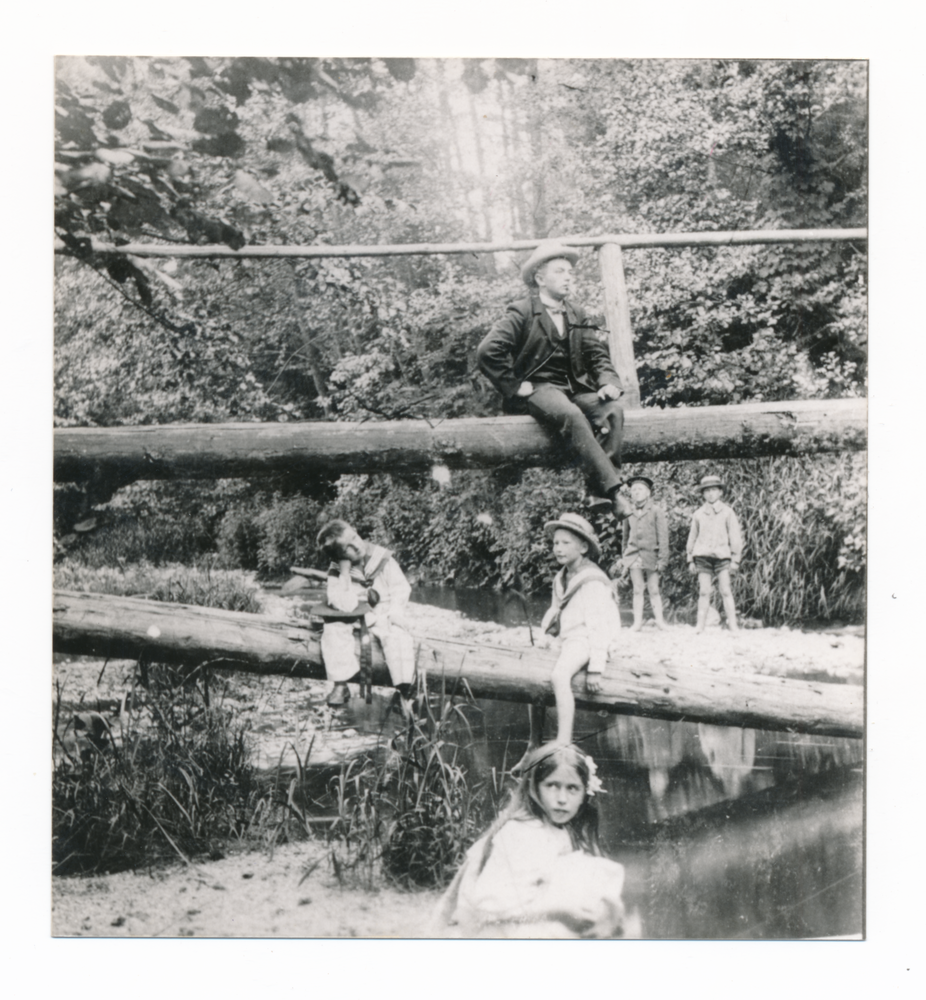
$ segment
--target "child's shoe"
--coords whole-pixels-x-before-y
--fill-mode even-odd
[[[350,692],[347,684],[342,682],[336,682],[327,699],[327,705],[334,707],[339,707],[348,703],[350,699]]]

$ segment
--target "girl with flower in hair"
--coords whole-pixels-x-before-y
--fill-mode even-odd
[[[508,803],[484,836],[469,849],[462,866],[440,903],[438,915],[442,931],[453,936],[493,938],[603,938],[624,936],[624,909],[621,896],[624,877],[623,866],[602,856],[598,838],[598,817],[593,798],[601,789],[594,762],[574,746],[547,746],[533,750],[524,764],[519,782]]]

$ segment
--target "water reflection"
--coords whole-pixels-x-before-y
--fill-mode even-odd
[[[627,867],[627,901],[641,911],[644,936],[652,938],[731,938],[768,939],[856,934],[862,930],[862,747],[860,741],[581,712],[576,719],[576,741],[597,759],[606,794],[599,799],[603,847]],[[461,725],[457,736],[466,747],[466,763],[476,782],[495,779],[522,755],[528,733],[526,708],[484,699],[466,712],[472,732]],[[347,715],[350,726],[368,732],[395,733],[396,721],[379,698],[371,707],[352,702]]]
[[[761,939],[814,937],[857,934],[862,928],[861,776],[850,769],[819,775],[801,786],[778,786],[658,825],[649,841],[626,852],[629,902],[636,901],[643,911],[646,936],[657,938],[728,938]]]
[[[859,934],[863,922],[862,741],[582,712],[576,718],[576,741],[597,759],[606,794],[599,799],[603,847],[627,867],[627,902],[641,911],[645,938],[774,939]],[[527,708],[484,699],[466,713],[473,731],[461,726],[457,738],[466,745],[466,762],[476,782],[496,779],[522,756],[528,734]],[[458,611],[471,618],[515,626],[538,622],[547,605],[543,598],[528,598],[526,603],[497,592],[419,586],[412,599]],[[397,719],[388,713],[388,701],[377,700],[371,707],[352,701],[347,724],[362,731],[394,735]],[[552,732],[555,713],[547,720]]]
[[[478,621],[494,622],[507,627],[516,627],[529,624],[537,626],[550,603],[548,598],[527,595],[523,597],[511,591],[503,592],[487,589],[453,588],[435,585],[419,585],[413,588],[411,601],[461,613],[465,617]]]

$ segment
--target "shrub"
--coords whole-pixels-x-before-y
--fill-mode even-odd
[[[207,564],[197,567],[170,566],[154,567],[147,563],[115,568],[86,566],[69,557],[55,566],[54,581],[56,589],[82,591],[123,596],[145,597],[156,600],[237,611],[260,612],[261,606],[257,596],[257,589],[245,573],[231,570],[218,570]]]
[[[68,539],[67,553],[82,560],[86,565],[100,567],[143,561],[155,565],[175,563],[193,563],[201,556],[215,551],[217,533],[222,516],[229,505],[248,503],[252,491],[249,485],[239,480],[218,480],[210,482],[139,481],[123,487],[109,501],[82,513],[83,494],[70,484],[56,490],[55,530],[58,537]],[[75,519],[94,517],[99,526],[87,534],[71,535]]]
[[[257,511],[251,507],[228,510],[220,522],[217,534],[217,550],[222,563],[228,566],[255,570],[259,567],[260,531],[256,521]]]
[[[54,768],[52,792],[53,822],[52,856],[55,874],[118,871],[176,857],[188,860],[201,853],[216,854],[222,841],[246,835],[260,794],[254,770],[249,763],[245,727],[233,723],[229,711],[206,705],[189,676],[167,668],[149,667],[151,682],[143,708],[130,710],[123,722],[121,738],[109,733],[106,739],[88,744],[79,758],[67,752],[60,740]]]
[[[463,704],[443,694],[420,700],[425,716],[412,718],[406,736],[396,738],[386,756],[358,758],[344,765],[333,783],[338,806],[338,820],[330,827],[331,861],[339,879],[351,874],[369,887],[380,872],[391,881],[405,888],[441,886],[449,882],[484,825],[483,807],[485,787],[473,785],[461,760],[464,749],[453,735],[459,724],[469,733]]]
[[[258,568],[269,574],[285,572],[292,565],[312,565],[315,557],[315,538],[318,530],[320,505],[317,501],[300,496],[284,497],[275,493],[270,506],[258,514],[254,522],[258,535],[257,556]]]

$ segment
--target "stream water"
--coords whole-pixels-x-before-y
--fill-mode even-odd
[[[640,911],[644,937],[663,939],[778,939],[861,935],[863,931],[863,750],[862,741],[579,712],[574,737],[597,761],[605,792],[598,800],[604,851],[627,866],[626,903]],[[466,738],[469,768],[479,782],[498,775],[521,756],[528,733],[526,708],[486,699],[468,713],[473,735]],[[525,624],[523,605],[492,592],[420,588],[412,599],[458,610],[470,617],[513,625]],[[381,725],[388,714],[387,702],[378,698],[369,706],[354,698],[348,710],[349,724],[364,732]],[[527,605],[534,625],[545,604]]]

